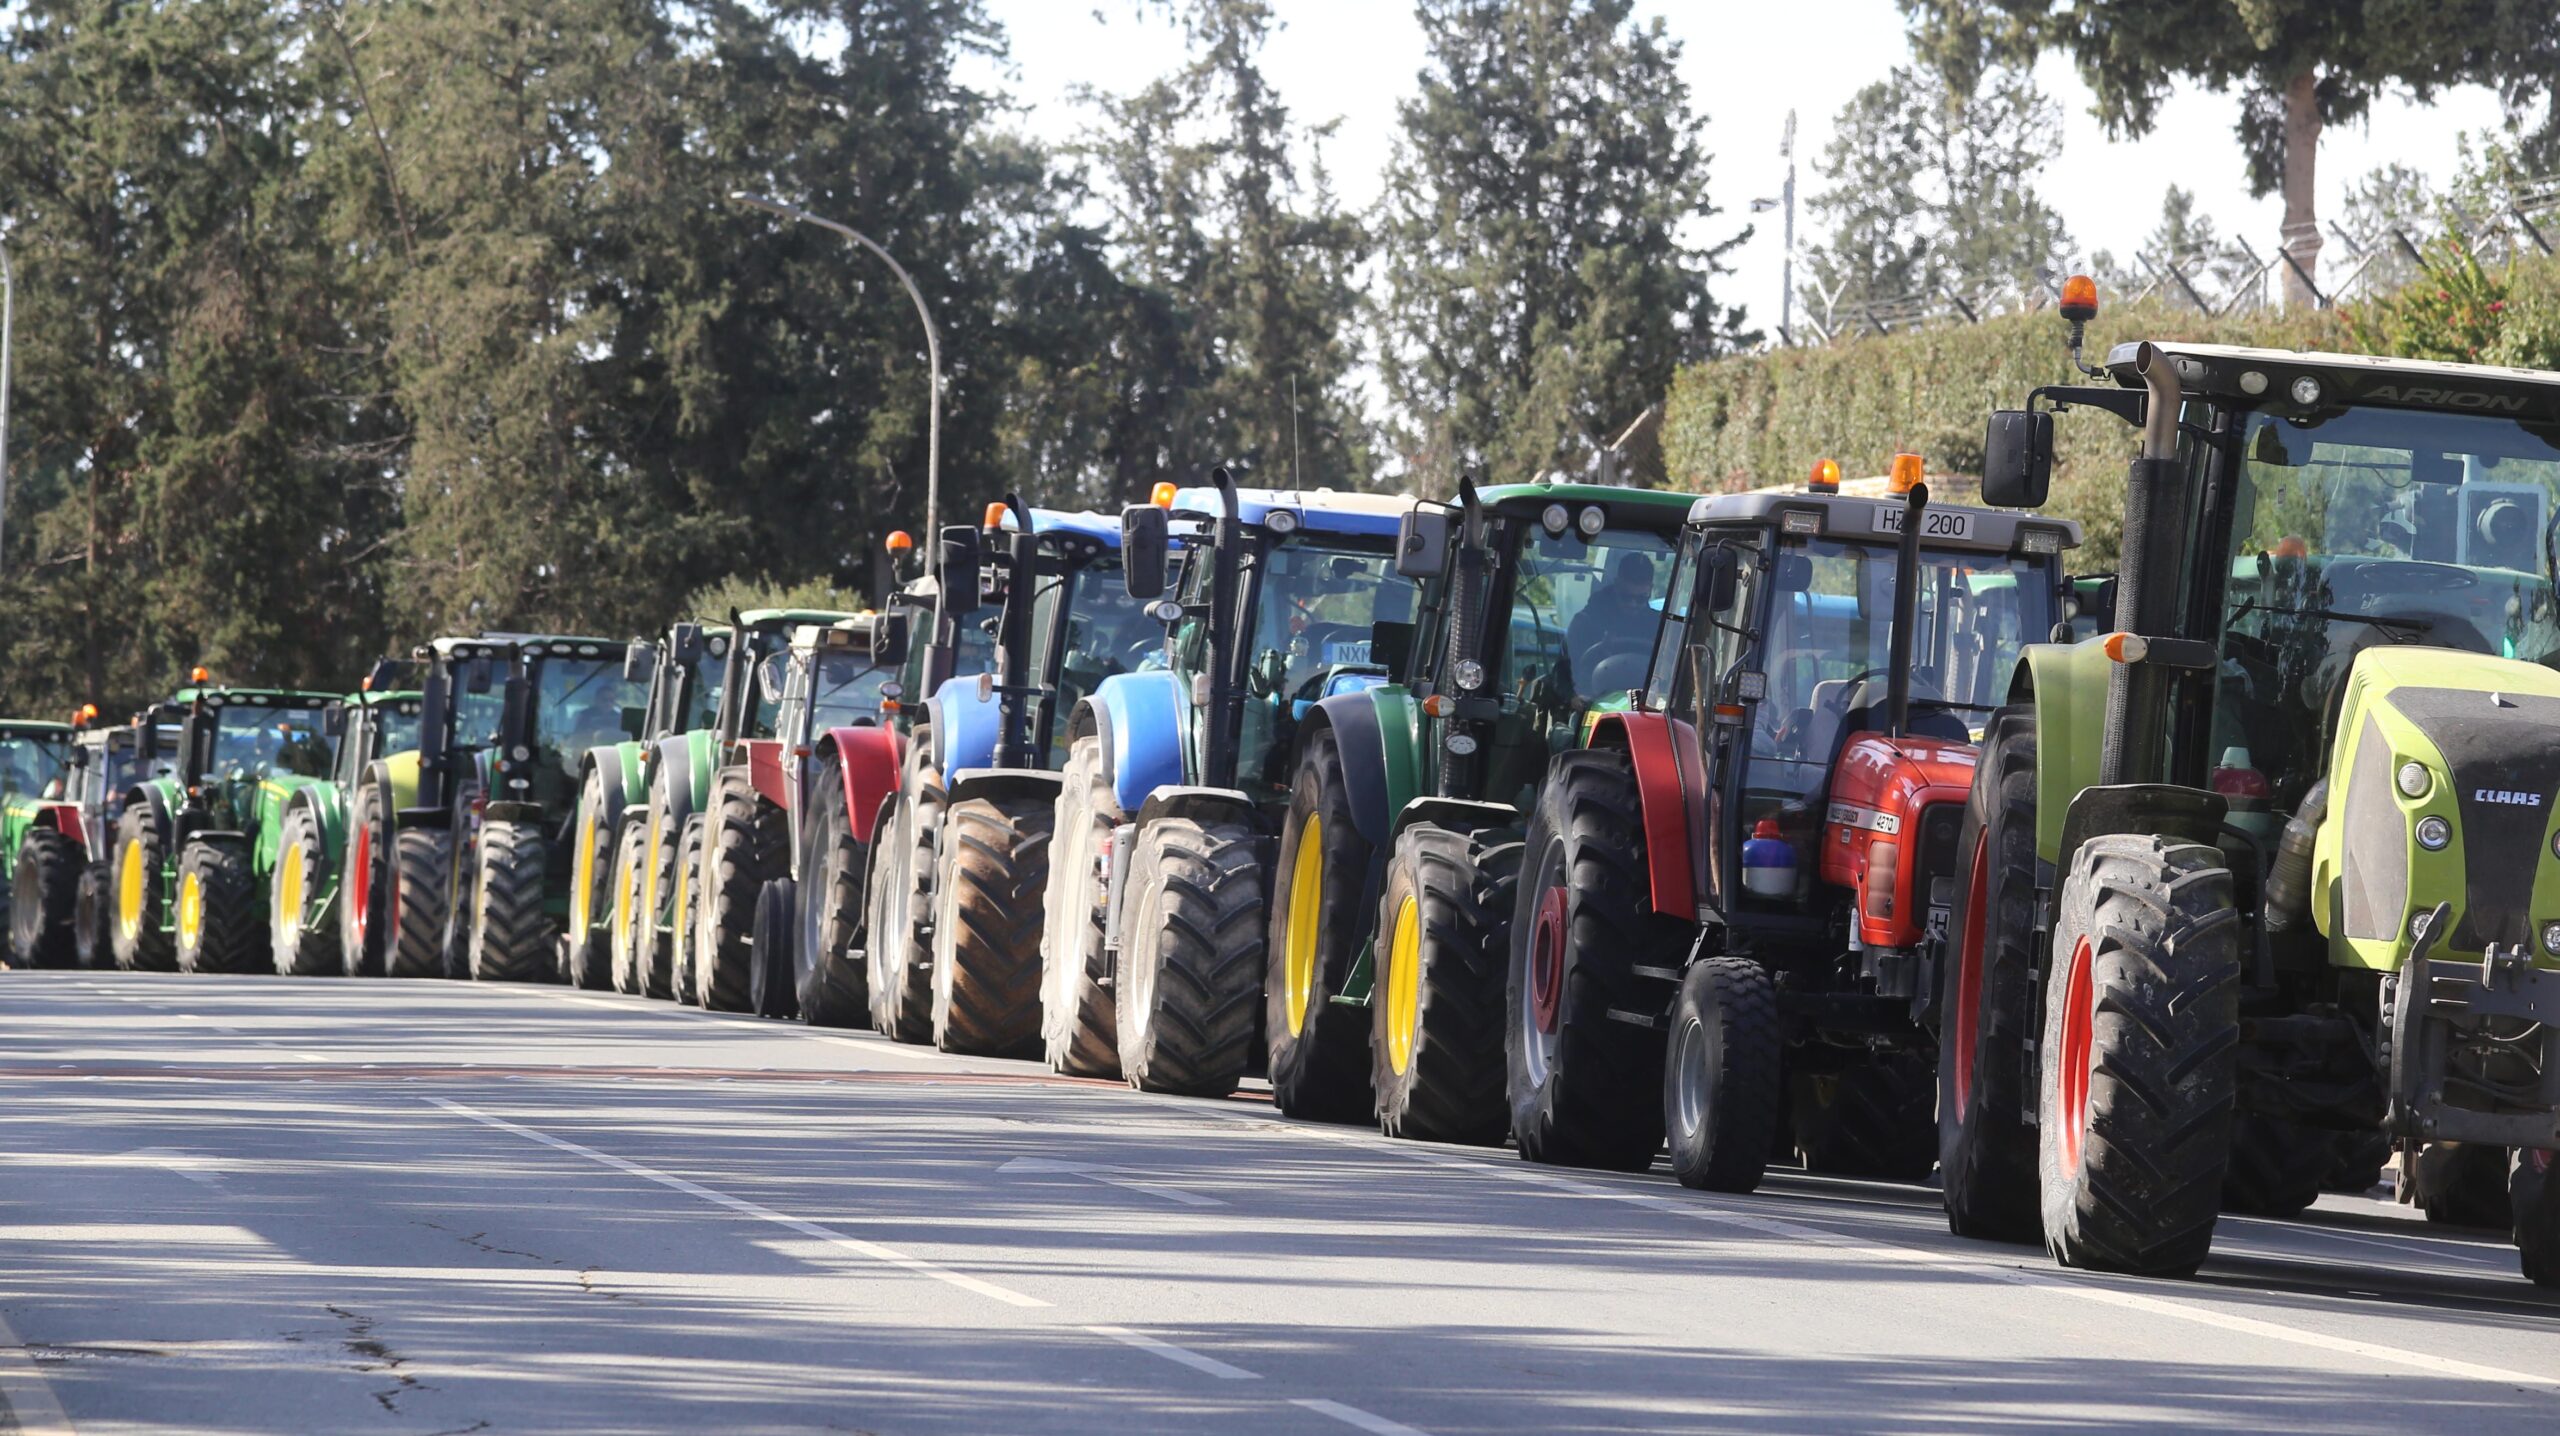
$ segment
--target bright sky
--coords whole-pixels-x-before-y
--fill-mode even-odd
[[[1711,188],[1724,210],[1708,233],[1729,233],[1747,221],[1747,200],[1778,195],[1786,170],[1778,151],[1788,109],[1799,112],[1800,199],[1822,185],[1810,168],[1830,136],[1832,118],[1854,93],[1908,58],[1902,22],[1893,0],[1788,0],[1784,3],[1639,0],[1640,15],[1661,15],[1684,46],[1682,65],[1714,155]],[[2201,211],[2269,255],[2282,217],[2278,199],[2250,200],[2233,133],[2236,97],[2189,89],[2168,102],[2152,135],[2138,143],[2111,143],[2089,111],[2091,97],[2064,59],[2047,58],[2038,82],[2065,110],[2062,154],[2036,181],[2083,251],[2106,248],[2127,256],[2155,223],[2164,188],[2174,182],[2197,192]],[[1327,156],[1338,189],[1353,206],[1375,200],[1394,139],[1396,101],[1411,94],[1426,55],[1410,8],[1393,0],[1275,0],[1286,26],[1265,50],[1264,71],[1299,121],[1342,120]],[[1162,18],[1137,19],[1128,0],[989,0],[989,10],[1010,32],[1015,76],[996,82],[1031,108],[1020,123],[1042,137],[1065,139],[1087,123],[1089,114],[1066,98],[1074,85],[1127,92],[1183,63],[1181,35]],[[2455,166],[2457,136],[2501,122],[2494,93],[2475,87],[2445,93],[2424,108],[2394,97],[2377,104],[2368,126],[2328,134],[2321,154],[2320,201],[2324,218],[2337,212],[2344,189],[2377,165],[2397,160],[2444,181]],[[1774,329],[1781,286],[1778,214],[1763,215],[1721,297],[1748,306],[1751,323]],[[1799,244],[1818,238],[1800,218]]]

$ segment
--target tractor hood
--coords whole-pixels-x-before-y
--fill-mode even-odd
[[[2412,921],[2442,901],[2453,904],[2452,925],[2436,955],[2456,960],[2476,958],[2487,945],[2524,945],[2537,963],[2560,967],[2560,958],[2541,940],[2542,928],[2560,918],[2560,859],[2554,859],[2554,819],[2560,815],[2560,674],[2534,664],[2429,648],[2370,649],[2356,659],[2344,694],[2330,768],[2327,810],[2314,845],[2315,922],[2330,939],[2333,962],[2395,970],[2413,947]]]
[[[1973,779],[1977,752],[1969,745],[1926,736],[1895,737],[1871,732],[1856,734],[1843,747],[1831,777],[1820,840],[1820,871],[1824,882],[1852,891],[1860,941],[1871,946],[1900,948],[1918,943],[1930,927],[1932,908],[1946,906],[1935,881],[1951,873],[1961,816]]]

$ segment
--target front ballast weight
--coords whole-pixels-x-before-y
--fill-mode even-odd
[[[2536,968],[2523,945],[2488,944],[2476,963],[2432,955],[2451,923],[2449,902],[2418,918],[2415,949],[2399,973],[2386,975],[2380,985],[2388,1087],[2385,1129],[2403,1144],[2446,1141],[2549,1150],[2560,1147],[2560,970]]]

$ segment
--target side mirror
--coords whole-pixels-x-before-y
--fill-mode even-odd
[[[2053,423],[2050,411],[2029,410],[2001,411],[1991,414],[1985,438],[1982,500],[1990,506],[2031,509],[2041,507],[2048,497],[2053,459]]]
[[[902,611],[887,611],[879,614],[872,627],[870,639],[870,661],[874,667],[891,667],[903,662],[908,641],[909,615]]]
[[[941,539],[937,574],[944,611],[948,613],[966,612],[978,606],[980,586],[980,550],[977,530],[964,524],[945,527]]]
[[[1127,506],[1123,514],[1121,551],[1125,589],[1130,597],[1143,601],[1158,597],[1165,591],[1169,541],[1168,515],[1165,510],[1152,504]]]
[[[1371,661],[1384,667],[1389,673],[1401,676],[1407,673],[1417,625],[1409,621],[1379,620],[1372,623],[1370,654]]]
[[[346,730],[346,709],[342,706],[333,706],[323,711],[322,718],[322,729],[324,734],[333,739],[342,738]]]
[[[1737,596],[1739,575],[1739,557],[1733,550],[1718,546],[1704,548],[1700,553],[1700,583],[1699,596],[1705,611],[1711,614],[1723,613],[1732,607]]]
[[[697,622],[686,621],[671,625],[668,636],[668,653],[680,666],[691,667],[702,658],[705,648],[705,635],[703,625]]]
[[[655,645],[644,641],[634,641],[626,647],[622,668],[623,676],[626,682],[645,683],[651,678],[658,664],[659,654]]]
[[[1449,567],[1453,530],[1453,515],[1446,510],[1417,508],[1407,512],[1399,518],[1395,563],[1396,571],[1402,576],[1418,580],[1436,578],[1445,574]]]

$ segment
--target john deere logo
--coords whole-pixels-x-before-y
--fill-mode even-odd
[[[2480,802],[2520,806],[2537,807],[2542,805],[2543,799],[2541,795],[2533,792],[2482,788],[2475,790],[2474,800]]]

